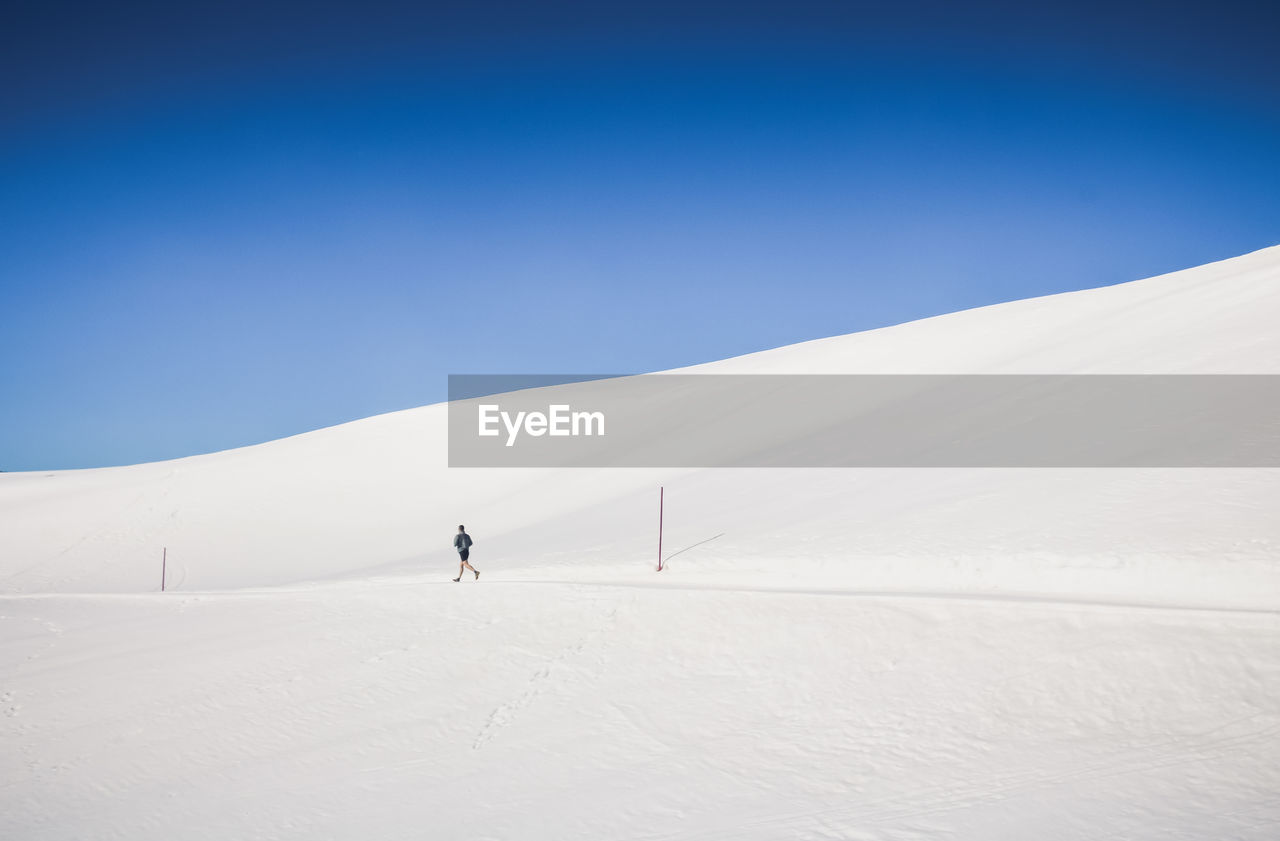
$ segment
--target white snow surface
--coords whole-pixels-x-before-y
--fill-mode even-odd
[[[112,469],[0,474],[0,838],[11,839],[1195,839],[1280,839],[1280,469],[495,470],[446,467],[446,406],[434,404],[228,452]],[[1280,246],[1226,261],[1113,287],[1014,302],[682,369],[716,373],[1280,373]],[[460,522],[473,534],[480,579],[459,582],[451,539]],[[658,485],[666,486],[665,571],[655,572]],[[168,549],[168,592],[159,593],[162,550]]]

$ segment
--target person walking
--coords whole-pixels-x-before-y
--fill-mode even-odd
[[[471,537],[466,533],[464,525],[459,525],[457,534],[454,539],[453,546],[459,552],[460,561],[459,576],[451,580],[456,582],[460,581],[464,569],[470,569],[474,574],[476,581],[480,575],[478,571],[468,563],[469,553],[469,549],[473,543]]]

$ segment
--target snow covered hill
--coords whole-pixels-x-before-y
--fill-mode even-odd
[[[1280,545],[1276,476],[1270,471],[849,471],[449,470],[445,465],[446,407],[434,404],[233,451],[132,467],[0,475],[0,590],[11,592],[146,592],[158,587],[161,550],[168,547],[176,587],[187,590],[272,585],[375,572],[412,572],[447,566],[456,523],[470,523],[489,558],[510,575],[551,566],[582,572],[597,565],[645,570],[654,557],[654,498],[658,484],[669,485],[669,544],[675,548],[723,535],[681,559],[680,575],[708,573],[714,578],[804,556],[807,579],[884,587],[1067,589],[1115,588],[1122,593],[1272,604],[1280,592],[1258,582]],[[684,370],[701,372],[820,373],[1280,373],[1280,247],[1188,271],[1107,288],[1021,301],[773,350]]]
[[[223,453],[121,468],[0,475],[0,787],[0,836],[16,838],[1186,838],[1275,838],[1280,831],[1280,477],[1278,469],[452,470],[446,466],[446,407],[435,404]],[[1118,286],[1020,301],[723,360],[686,371],[738,373],[1280,373],[1280,246],[1216,264]],[[451,535],[466,522],[482,580],[457,583]],[[666,486],[666,572],[654,573],[657,487]],[[158,594],[162,550],[168,549],[170,593]]]

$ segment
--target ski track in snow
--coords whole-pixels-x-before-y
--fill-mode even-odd
[[[1127,610],[1212,613],[1280,616],[1280,608],[1228,605],[1223,604],[1140,601],[1105,597],[1076,597],[1038,593],[923,590],[869,590],[834,587],[793,587],[785,585],[720,585],[706,582],[646,583],[633,580],[528,578],[503,578],[491,574],[481,586],[540,585],[579,588],[613,588],[731,593],[749,593],[879,600],[964,601],[992,603],[1017,603]],[[183,595],[213,598],[248,599],[321,592],[332,585],[235,590],[184,591]],[[151,598],[148,594],[122,593],[67,593],[0,594],[0,601],[83,599],[124,601]],[[377,586],[444,586],[443,582],[412,576],[393,584],[384,582]]]
[[[472,744],[473,749],[480,750],[504,728],[510,725],[524,708],[528,706],[547,690],[554,680],[567,681],[575,679],[574,661],[593,643],[606,638],[617,615],[618,607],[614,604],[598,622],[571,645],[562,649],[544,665],[531,675],[525,688],[517,697],[500,705],[493,710]]]

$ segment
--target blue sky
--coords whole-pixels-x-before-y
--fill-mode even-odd
[[[15,4],[0,48],[0,470],[29,470],[122,464],[224,449],[444,399],[448,373],[648,372],[1015,298],[1121,282],[1225,258],[1280,242],[1280,13],[1231,0],[1214,4],[843,3],[627,4]]]

